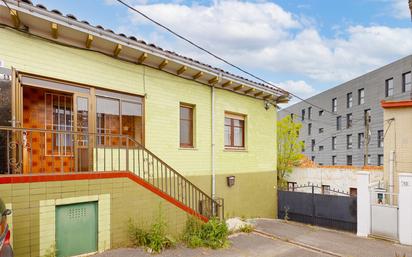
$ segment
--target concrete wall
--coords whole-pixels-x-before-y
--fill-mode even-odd
[[[336,168],[330,167],[326,168],[318,167],[312,168],[294,168],[292,173],[287,176],[287,181],[292,182],[297,182],[298,185],[303,185],[308,183],[318,185],[329,185],[331,189],[333,189],[348,192],[349,194],[350,188],[357,188],[357,178],[356,173],[362,170],[359,168]],[[383,169],[377,169],[375,170],[368,170],[372,181],[383,181]]]
[[[211,105],[211,88],[191,80],[184,79],[152,68],[122,61],[99,53],[62,46],[33,37],[26,34],[6,29],[0,29],[0,58],[8,69],[13,67],[20,71],[82,84],[145,96],[145,146],[182,174],[193,178],[198,185],[210,192],[211,182]],[[276,112],[273,107],[269,110],[264,109],[263,101],[216,88],[215,109],[215,130],[216,172],[223,180],[230,175],[242,174],[243,177],[247,176],[239,190],[246,195],[256,196],[255,185],[273,188],[276,182]],[[224,111],[239,113],[246,115],[246,149],[237,151],[224,149]],[[180,149],[179,144],[179,106],[181,102],[195,105],[195,149]],[[275,206],[275,193],[270,197],[262,197],[249,201],[250,205],[241,204],[237,210],[232,200],[225,203],[233,206],[233,211],[240,214],[249,213],[249,209],[254,209],[253,215],[275,217],[276,210],[271,211],[269,215],[266,209],[259,212],[261,206]],[[223,182],[218,182],[216,195],[228,199],[237,199],[233,188],[229,189]],[[260,177],[257,173],[266,175]]]
[[[399,181],[398,177],[399,173],[412,173],[412,137],[410,131],[412,127],[412,107],[403,107],[399,108],[384,108],[384,119],[388,121],[384,123],[385,132],[387,130],[384,142],[384,159],[385,163],[384,167],[385,179],[385,185],[388,189],[389,181],[389,157],[391,151],[395,151],[394,172],[394,192],[398,194],[399,185]],[[394,119],[393,121],[389,121],[390,119]]]
[[[300,140],[304,140],[306,149],[304,153],[310,160],[313,155],[315,158],[315,162],[325,165],[332,165],[332,156],[336,156],[338,162],[334,165],[347,165],[346,160],[346,155],[352,155],[353,165],[361,167],[364,163],[364,147],[358,148],[358,134],[366,132],[363,120],[365,109],[371,109],[371,138],[369,146],[369,153],[371,158],[370,165],[378,166],[378,155],[383,155],[383,148],[378,147],[378,131],[383,129],[383,111],[380,105],[380,100],[410,99],[411,92],[402,92],[402,74],[412,70],[412,56],[408,56],[399,60],[325,91],[306,100],[331,112],[332,110],[332,99],[337,97],[337,111],[334,115],[325,111],[323,116],[319,116],[319,109],[312,106],[312,113],[310,121],[308,118],[308,109],[310,105],[304,102],[300,102],[289,107],[279,112],[279,119],[294,112],[296,122],[302,122],[302,127],[300,135]],[[394,78],[394,96],[390,97],[385,97],[385,81],[390,78]],[[358,90],[362,88],[365,90],[365,104],[358,104]],[[347,114],[352,113],[353,124],[351,129],[346,129]],[[347,108],[346,99],[348,93],[352,93],[353,104],[351,108]],[[347,149],[346,138],[347,135],[352,135],[352,149]],[[341,116],[342,130],[338,131],[336,128],[336,120],[337,116]],[[337,136],[336,150],[332,150],[332,136]],[[311,140],[314,139],[316,144],[314,151],[311,151]],[[305,110],[306,116],[304,121],[301,121],[301,117],[302,110]],[[308,135],[308,125],[312,123],[312,134]],[[324,132],[319,134],[319,128],[323,128]],[[318,146],[323,146],[324,150],[320,151]]]

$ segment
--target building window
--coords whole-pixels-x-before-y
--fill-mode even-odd
[[[311,156],[311,161],[314,162],[315,162],[315,156]]]
[[[383,166],[383,164],[384,158],[383,160],[384,155],[383,154],[379,154],[378,157],[378,166]]]
[[[366,165],[370,166],[372,162],[371,161],[371,155],[367,155],[368,157],[366,161],[366,155],[364,155],[364,163],[365,167]]]
[[[347,108],[351,108],[353,103],[353,101],[352,92],[348,93],[347,94]]]
[[[320,145],[322,146],[319,146],[319,151],[323,151],[324,150],[324,146]]]
[[[297,186],[297,182],[287,182],[288,191],[295,191],[295,189]]]
[[[312,114],[312,107],[308,107],[308,118],[310,121]]]
[[[334,136],[332,138],[332,150],[336,150],[336,138],[338,137]]]
[[[181,103],[180,108],[180,147],[185,147],[190,148],[194,147],[193,141],[194,137],[194,106],[186,105]]]
[[[225,135],[224,139],[225,143],[225,147],[232,148],[244,148],[245,144],[245,116],[227,113],[225,115],[225,131],[224,129]]]
[[[341,116],[338,116],[336,119],[336,130],[341,130]]]
[[[364,133],[358,133],[358,146],[359,150],[361,148],[363,148],[364,144]]]
[[[323,116],[324,115],[324,111],[322,110],[319,111],[319,116]]]
[[[385,80],[385,97],[392,96],[393,96],[393,78],[392,78]]]
[[[322,194],[329,195],[330,193],[330,186],[328,185],[322,185],[321,191],[322,189]]]
[[[346,163],[348,166],[352,166],[352,155],[347,155],[346,158]]]
[[[305,109],[302,109],[301,112],[301,120],[304,121],[305,119]]]
[[[378,147],[380,148],[384,147],[384,137],[383,130],[379,130],[378,133]]]
[[[315,151],[315,141],[313,138],[311,141],[311,150],[312,152]]]
[[[349,189],[350,197],[357,197],[357,188],[350,187],[352,188]]]
[[[350,134],[351,135],[347,135],[347,149],[352,149],[352,135]]]
[[[411,91],[411,84],[412,86],[411,77],[411,72],[407,72],[402,75],[402,90],[403,92],[407,92]]]
[[[336,160],[337,162],[337,156],[335,155],[336,156],[332,156],[332,165],[336,165],[337,164]]]
[[[332,101],[332,112],[337,112],[337,98],[333,98]]]
[[[309,123],[308,126],[308,135],[311,135],[312,127],[312,123]]]
[[[323,133],[324,132],[324,128],[319,128],[319,134]]]
[[[302,152],[305,152],[305,141],[302,141]]]
[[[352,122],[353,122],[352,118],[352,114],[350,113],[348,113],[346,119],[347,117],[347,123],[346,125],[347,129],[352,128]]]
[[[366,109],[365,111],[364,109],[364,122],[366,126],[367,122],[367,116],[368,118],[368,122],[370,125],[371,121],[371,111],[370,109]]]
[[[291,120],[293,121],[294,119],[294,114],[292,112],[290,115]]]
[[[359,105],[364,104],[364,102],[365,92],[363,88],[361,89],[359,89],[358,92],[358,103]]]

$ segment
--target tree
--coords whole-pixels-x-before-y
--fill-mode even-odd
[[[290,115],[288,115],[282,119],[277,122],[277,144],[278,148],[277,155],[277,173],[278,185],[281,189],[286,187],[286,175],[292,172],[293,167],[298,165],[303,157],[302,151],[304,146],[302,141],[298,140],[299,135],[302,124],[300,123],[295,123]]]

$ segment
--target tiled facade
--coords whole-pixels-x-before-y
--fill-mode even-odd
[[[300,102],[279,111],[279,119],[292,114],[295,121],[303,124],[299,137],[305,144],[304,154],[310,159],[321,165],[345,165],[364,166],[364,149],[363,140],[365,133],[365,123],[364,119],[365,111],[370,110],[371,119],[370,126],[369,165],[376,166],[383,165],[383,134],[384,124],[383,111],[380,105],[380,100],[411,99],[410,87],[404,90],[404,76],[412,71],[412,56],[408,56],[394,62],[309,98],[306,102],[313,103],[315,107],[305,102]],[[389,90],[393,94],[387,97],[387,81],[392,79],[393,89]],[[334,101],[336,101],[336,111],[334,111]],[[315,106],[323,108],[323,112]]]

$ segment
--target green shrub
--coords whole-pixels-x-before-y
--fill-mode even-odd
[[[160,211],[159,214],[155,222],[151,226],[149,230],[144,229],[140,227],[135,224],[130,220],[129,221],[128,231],[129,237],[133,245],[137,247],[144,246],[148,252],[160,253],[163,250],[174,246],[176,242],[172,237],[166,234],[167,225],[163,218],[163,217]]]
[[[187,219],[185,230],[183,236],[183,240],[187,246],[192,248],[199,247],[209,247],[213,249],[221,248],[227,245],[227,240],[229,232],[225,221],[220,221],[217,219],[211,219],[206,223],[204,223],[195,217],[192,216]]]
[[[245,224],[247,225],[242,226],[239,231],[245,233],[249,233],[253,232],[254,228],[253,225],[249,224]]]

